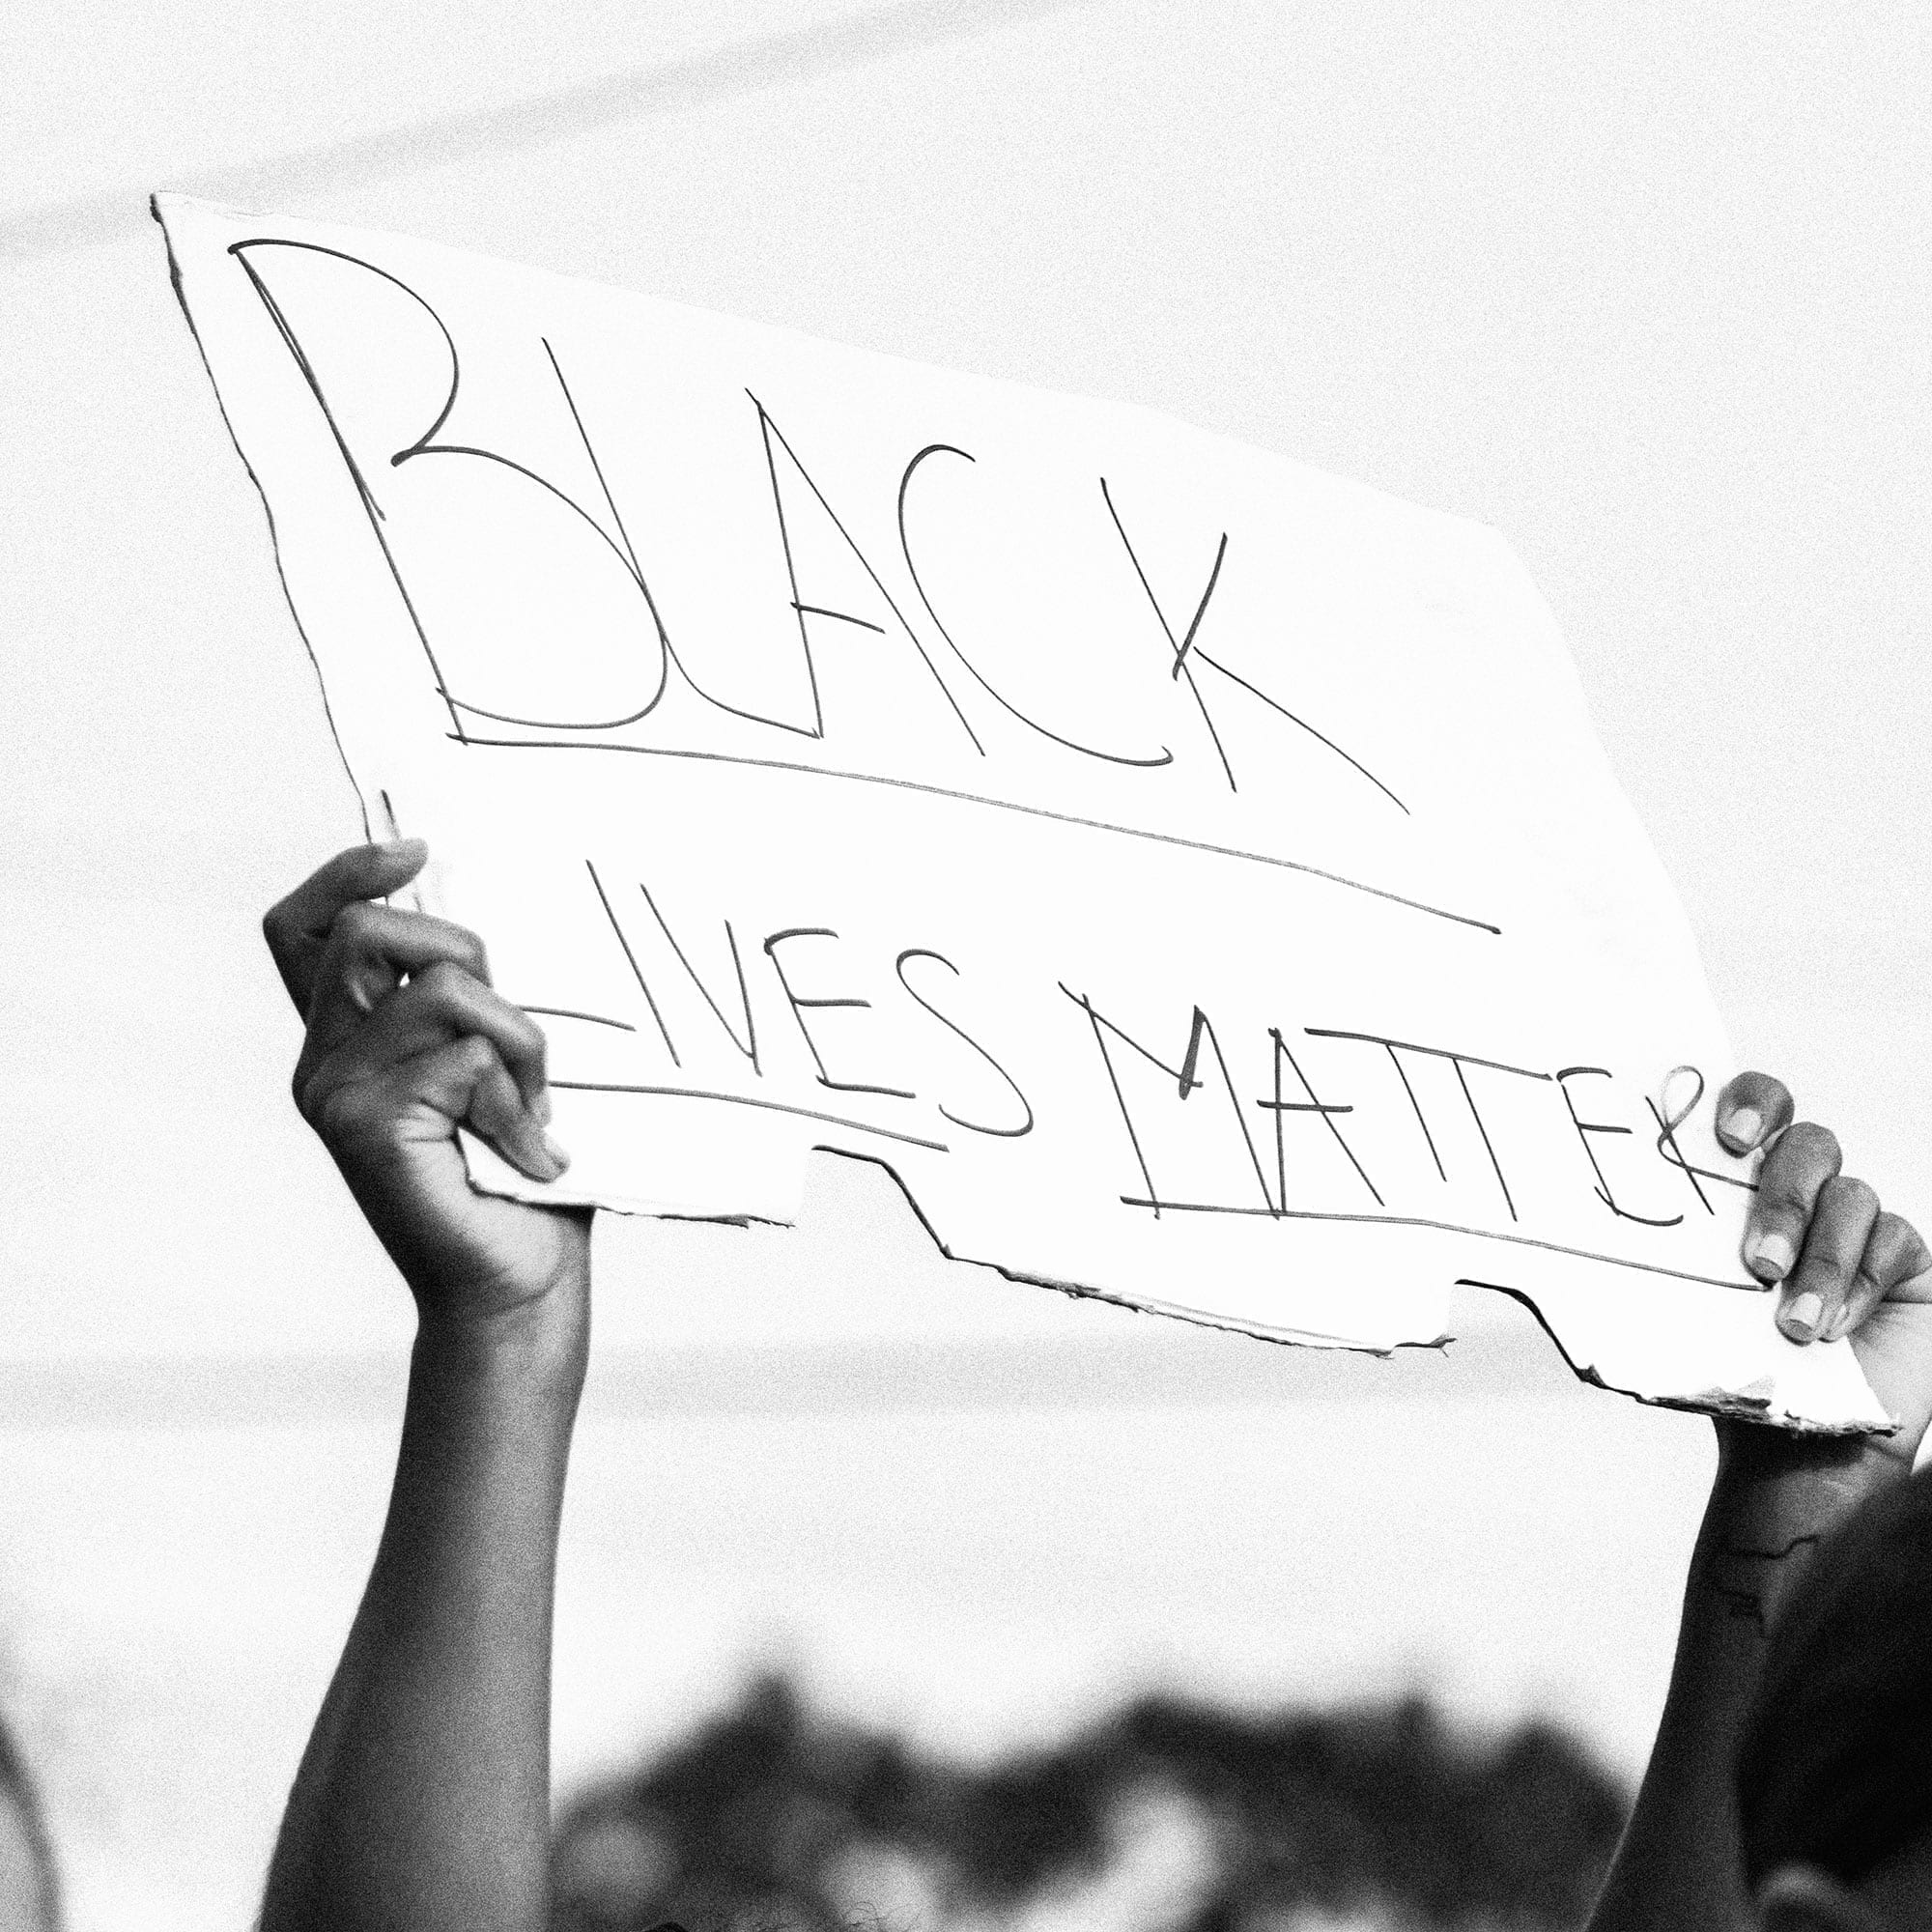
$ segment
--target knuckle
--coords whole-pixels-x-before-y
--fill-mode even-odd
[[[522,1107],[521,1097],[513,1080],[499,1063],[492,1065],[478,1081],[475,1090],[475,1104],[480,1117],[487,1120],[494,1128],[511,1126],[519,1117]]]
[[[491,1042],[480,1035],[470,1034],[463,1037],[455,1045],[452,1057],[459,1072],[468,1079],[480,1080],[498,1065],[497,1053]]]
[[[293,1096],[298,1110],[304,1121],[319,1131],[337,1093],[344,1084],[328,1059],[306,1050],[299,1059],[291,1083]]]
[[[1812,1243],[1807,1247],[1788,1286],[1795,1292],[1810,1290],[1832,1296],[1836,1294],[1852,1277],[1857,1257],[1840,1250]]]
[[[330,925],[330,939],[345,947],[365,948],[370,945],[381,920],[381,910],[371,902],[357,900],[347,905],[337,912]]]
[[[476,1082],[472,1091],[469,1112],[470,1119],[477,1128],[493,1138],[514,1132],[521,1109],[516,1090],[500,1067],[494,1067]]]
[[[380,1139],[384,1129],[394,1125],[393,1110],[387,1108],[372,1083],[353,1081],[335,1085],[316,1098],[313,1122],[318,1133],[331,1149]]]
[[[343,1118],[351,1106],[346,1084],[326,1078],[319,1067],[298,1076],[297,1103],[303,1118],[315,1131],[327,1141],[332,1141]]]
[[[1868,1250],[1882,1255],[1904,1251],[1919,1238],[1913,1223],[1892,1210],[1881,1208],[1875,1218],[1867,1244]]]
[[[1879,1197],[1875,1188],[1861,1178],[1838,1175],[1827,1182],[1825,1192],[1834,1209],[1861,1224],[1873,1223],[1879,1210]]]
[[[461,966],[447,959],[438,959],[412,975],[410,983],[419,989],[419,996],[445,1002],[460,997],[468,977]]]
[[[1833,1175],[1837,1172],[1841,1157],[1841,1149],[1836,1136],[1832,1130],[1816,1122],[1806,1121],[1795,1122],[1787,1131],[1784,1144],[1791,1148],[1794,1156],[1802,1158],[1807,1166],[1828,1168]]]
[[[472,929],[433,915],[405,915],[419,926],[426,942],[435,946],[440,954],[480,977],[486,954],[483,942]]]
[[[1799,1122],[1789,1128],[1767,1157],[1759,1178],[1761,1203],[1771,1208],[1803,1216],[1809,1208],[1825,1181],[1837,1174],[1840,1156],[1838,1143],[1830,1130],[1811,1122]]]
[[[1867,1266],[1875,1275],[1902,1277],[1924,1265],[1930,1252],[1915,1224],[1895,1211],[1880,1209],[1865,1246]]]

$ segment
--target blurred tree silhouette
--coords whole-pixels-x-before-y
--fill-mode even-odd
[[[1160,1932],[1256,1932],[1311,1915],[1362,1917],[1403,1926],[1563,1928],[1582,1923],[1628,1811],[1627,1796],[1579,1744],[1549,1723],[1528,1722],[1497,1738],[1451,1725],[1422,1697],[1347,1710],[1243,1716],[1163,1695],[1141,1698],[1062,1742],[978,1767],[955,1765],[812,1709],[782,1677],[753,1682],[735,1706],[656,1762],[589,1792],[561,1822],[555,1852],[557,1932],[642,1932],[669,1918],[697,1932],[838,1932],[879,1916],[851,1876],[869,1862],[917,1875],[923,1926],[887,1919],[884,1932],[930,1932],[952,1920],[998,1918],[1101,1878],[1151,1799],[1194,1817],[1195,1870],[1172,1894],[1186,1904],[1139,1918],[1095,1913],[1094,1920]]]

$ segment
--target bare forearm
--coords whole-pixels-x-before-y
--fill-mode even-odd
[[[1655,1932],[1663,1927],[1699,1927],[1718,1932],[1749,1924],[1747,1905],[1738,1873],[1737,1828],[1729,1767],[1736,1736],[1757,1676],[1763,1651],[1761,1580],[1746,1575],[1746,1561],[1730,1553],[1745,1546],[1734,1514],[1714,1495],[1690,1569],[1671,1683],[1655,1745],[1632,1818],[1591,1921],[1591,1932]]]
[[[1741,1877],[1732,1765],[1741,1726],[1759,1679],[1769,1620],[1825,1535],[1896,1471],[1881,1454],[1856,1443],[1812,1449],[1801,1463],[1772,1433],[1739,1425],[1730,1435],[1691,1561],[1672,1678],[1659,1733],[1631,1822],[1591,1921],[1591,1932],[1662,1932],[1662,1928],[1746,1928],[1753,1922]]]
[[[380,1926],[386,1932],[534,1932],[546,1918],[549,1822],[548,1750],[551,1627],[558,1516],[586,1339],[580,1304],[483,1331],[425,1324],[414,1350],[405,1424],[387,1521],[366,1592],[298,1775],[270,1871],[262,1932],[357,1932]]]

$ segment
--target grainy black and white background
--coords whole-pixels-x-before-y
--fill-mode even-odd
[[[0,30],[0,1606],[9,1708],[46,1786],[76,1929],[245,1926],[282,1795],[360,1584],[383,1507],[408,1330],[406,1300],[285,1095],[297,1031],[257,938],[260,910],[359,825],[273,572],[263,521],[168,288],[151,188],[411,233],[944,364],[1149,405],[1502,528],[1558,612],[1610,755],[1682,895],[1741,1053],[1786,1077],[1894,1207],[1932,1217],[1932,15],[1902,5],[1521,0],[660,0],[660,4],[12,0]],[[1683,1562],[1712,1460],[1709,1426],[1577,1387],[1517,1309],[1464,1304],[1450,1356],[1315,1363],[944,1267],[883,1176],[830,1159],[795,1236],[605,1228],[598,1345],[566,1523],[555,1677],[559,1792],[681,1731],[773,1660],[838,1707],[968,1754],[1048,1734],[1140,1685],[1269,1704],[1420,1685],[1484,1720],[1550,1712],[1633,1775],[1662,1697]],[[1133,1914],[1096,1897],[1052,1923],[1124,1925]]]

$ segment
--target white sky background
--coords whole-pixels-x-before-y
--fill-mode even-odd
[[[1557,611],[1611,757],[1681,892],[1741,1052],[1787,1078],[1895,1207],[1932,1218],[1932,815],[1928,346],[1932,341],[1932,23],[1892,4],[1045,4],[713,0],[652,7],[13,3],[0,21],[0,626],[7,673],[0,715],[0,1362],[70,1361],[53,1382],[0,1369],[23,1424],[0,1437],[6,1567],[23,1679],[81,1874],[81,1923],[244,1921],[249,1878],[380,1516],[391,1381],[353,1401],[309,1363],[399,1351],[405,1301],[286,1098],[296,1033],[255,930],[265,905],[358,828],[246,481],[176,307],[144,198],[156,185],[418,235],[948,365],[1146,404],[1502,528]],[[652,1422],[650,1391],[602,1398],[580,1457],[559,1662],[560,1762],[581,1767],[721,1694],[729,1659],[776,1627],[843,1692],[948,1737],[983,1743],[1073,1707],[1122,1669],[1273,1695],[1432,1669],[1482,1709],[1550,1699],[1630,1759],[1658,1696],[1708,1432],[1551,1380],[1494,1315],[1482,1402],[1417,1364],[1353,1364],[1347,1398],[1284,1407],[1216,1341],[1158,1401],[989,1408],[1001,1378],[1067,1374],[1063,1349],[1142,1351],[1148,1323],[939,1265],[870,1169],[839,1170],[816,1224],[783,1243],[616,1227],[601,1244],[600,1336],[611,1360],[679,1345],[685,1422]],[[1009,1350],[952,1398],[894,1406],[891,1364],[952,1336]],[[192,1712],[229,1775],[155,1796]],[[844,1337],[846,1364],[803,1371],[780,1345]],[[733,1397],[729,1355],[781,1366]],[[116,1381],[111,1361],[159,1355],[180,1366]]]

